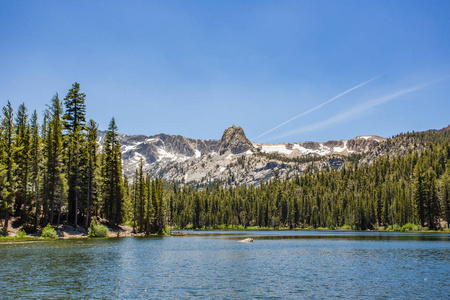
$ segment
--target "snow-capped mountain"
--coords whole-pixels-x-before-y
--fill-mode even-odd
[[[124,173],[132,178],[142,158],[144,165],[144,170],[154,177],[160,177],[166,180],[187,183],[197,183],[204,184],[211,181],[219,181],[225,184],[259,184],[261,180],[268,180],[276,174],[280,177],[292,176],[298,173],[302,173],[308,168],[340,168],[346,160],[349,155],[363,153],[386,139],[376,136],[360,136],[350,140],[340,140],[321,143],[317,142],[309,142],[278,144],[270,144],[252,143],[246,137],[242,128],[233,126],[225,130],[220,140],[203,140],[163,134],[151,136],[137,135],[118,135],[121,146]],[[103,138],[104,133],[100,133],[100,138]]]

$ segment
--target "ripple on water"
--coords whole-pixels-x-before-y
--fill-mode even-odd
[[[297,232],[228,232],[221,234],[216,232],[195,234],[181,238],[164,238],[160,239],[138,238],[95,240],[85,240],[81,245],[73,241],[49,241],[26,244],[1,245],[2,262],[1,266],[0,289],[7,298],[81,298],[100,299],[109,298],[120,299],[197,298],[201,299],[222,298],[232,299],[253,298],[325,298],[424,298],[446,298],[450,293],[449,279],[450,251],[450,235],[423,237],[419,235],[401,236],[389,234],[332,233],[310,232],[305,234]],[[254,237],[255,243],[236,243],[244,237]]]

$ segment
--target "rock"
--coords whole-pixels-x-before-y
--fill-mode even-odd
[[[219,145],[219,152],[221,155],[230,150],[232,154],[239,154],[247,151],[248,150],[253,149],[253,145],[246,137],[244,132],[242,128],[233,125],[225,130]]]
[[[246,243],[253,242],[253,239],[251,238],[248,238],[244,239],[237,242]]]

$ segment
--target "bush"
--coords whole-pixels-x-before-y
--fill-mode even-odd
[[[54,228],[49,224],[47,224],[47,226],[42,229],[42,232],[41,237],[46,237],[53,238],[57,237],[57,234]]]
[[[419,225],[417,225],[410,223],[406,223],[408,224],[403,225],[400,229],[401,232],[416,231],[421,231],[422,229],[423,228]]]
[[[25,237],[26,236],[26,232],[22,229],[18,231],[15,236],[21,238]]]
[[[134,227],[134,222],[131,220],[127,221],[123,224],[126,226],[130,227]]]
[[[386,230],[389,231],[398,231],[400,230],[400,226],[396,224],[388,226]]]
[[[314,226],[310,225],[305,229],[310,230],[314,230],[315,229]]]
[[[349,225],[346,224],[344,225],[339,229],[342,230],[352,230],[352,227]]]
[[[108,237],[108,230],[106,226],[102,225],[98,225],[96,221],[92,221],[88,230],[88,236],[91,237]]]

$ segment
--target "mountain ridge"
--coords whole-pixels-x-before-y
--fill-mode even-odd
[[[218,182],[226,186],[230,185],[249,184],[257,185],[276,176],[281,178],[290,177],[310,171],[316,171],[333,168],[338,169],[350,162],[362,164],[370,164],[379,157],[386,155],[390,156],[405,155],[414,150],[421,151],[426,150],[426,143],[432,142],[440,136],[445,135],[450,135],[450,127],[422,132],[403,133],[388,139],[374,135],[365,135],[346,140],[333,140],[325,142],[302,142],[273,144],[253,143],[246,138],[244,130],[238,126],[233,125],[223,131],[221,140],[207,140],[187,138],[180,135],[157,134],[152,136],[119,134],[124,172],[129,178],[133,177],[136,169],[142,161],[144,171],[149,173],[151,177],[158,177],[168,181],[178,182],[182,184],[206,185],[212,182]],[[106,132],[100,132],[100,144]]]
[[[221,140],[207,140],[187,138],[180,135],[157,134],[152,136],[119,134],[124,172],[128,177],[133,177],[136,169],[142,161],[144,170],[149,173],[151,177],[159,177],[169,181],[204,185],[214,181],[220,182],[225,185],[250,184],[258,185],[262,181],[269,180],[276,175],[282,177],[290,177],[313,168],[340,168],[346,161],[347,157],[367,151],[386,139],[378,136],[359,136],[349,140],[335,140],[324,142],[306,142],[271,144],[253,143],[247,139],[244,131],[241,127],[233,125],[223,131]],[[101,145],[105,132],[99,131],[99,142]]]

